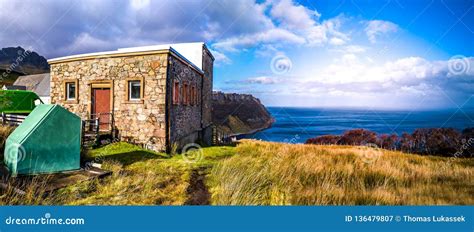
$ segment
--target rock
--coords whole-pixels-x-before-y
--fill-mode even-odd
[[[219,92],[213,92],[212,99],[212,121],[214,125],[217,125],[218,129],[229,134],[247,134],[270,127],[274,121],[270,114],[263,104],[261,104],[260,100],[248,94],[225,93]]]

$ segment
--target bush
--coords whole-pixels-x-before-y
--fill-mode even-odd
[[[462,131],[462,150],[463,156],[468,157],[474,157],[474,128],[467,128]]]
[[[424,128],[415,130],[412,135],[414,142],[414,148],[413,152],[421,154],[435,155],[436,154],[446,156],[451,156],[455,154],[459,150],[461,146],[461,134],[454,129],[450,128]]]
[[[376,133],[368,130],[358,129],[346,131],[342,136],[332,135],[327,135],[319,136],[315,138],[311,138],[306,141],[307,144],[331,144],[348,145],[363,146],[371,143],[377,145],[378,147],[390,150],[399,150],[408,153],[414,153],[428,155],[455,156],[459,156],[472,157],[474,153],[474,128],[468,128],[463,130],[462,134],[453,128],[424,128],[416,129],[412,134],[404,133],[399,137],[395,134],[384,134],[377,136]]]
[[[306,141],[305,143],[308,144],[318,144],[322,145],[327,144],[337,144],[339,141],[341,137],[342,136],[332,135],[322,135],[324,136],[319,136],[315,138],[311,138]]]
[[[341,137],[338,144],[345,145],[364,145],[370,143],[371,143],[375,144],[377,141],[377,137],[376,133],[368,130],[362,129],[356,129],[354,130],[350,130],[345,132]]]
[[[407,133],[403,133],[399,140],[399,145],[398,149],[404,152],[408,153],[412,153],[414,149],[414,143],[413,136]]]
[[[386,134],[382,134],[377,138],[377,142],[376,144],[381,148],[382,148],[390,150],[396,150],[399,145],[399,139],[397,135],[395,134],[390,135]]]

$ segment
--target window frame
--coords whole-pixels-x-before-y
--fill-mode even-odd
[[[183,88],[183,104],[185,105],[189,105],[189,83],[185,82]]]
[[[143,103],[144,93],[144,79],[142,78],[127,78],[126,81],[125,89],[126,91],[126,102],[131,103]],[[133,98],[132,100],[131,96],[132,92],[131,91],[131,86],[132,82],[139,82],[140,86],[139,94],[140,94],[139,98]]]
[[[76,79],[71,79],[69,80],[64,80],[64,85],[63,83],[64,89],[64,100],[68,103],[76,103],[78,102],[79,94],[79,89],[78,80]],[[74,98],[70,98],[69,94],[70,94],[69,88],[71,85],[72,84],[73,84],[75,89],[74,90]]]
[[[195,99],[196,85],[193,83],[191,86],[191,97],[190,101],[192,106],[196,105],[195,103]]]
[[[180,82],[176,80],[174,81],[173,90],[173,105],[179,105],[180,103],[180,97],[181,93]]]

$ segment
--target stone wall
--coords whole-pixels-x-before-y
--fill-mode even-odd
[[[111,83],[113,96],[112,104],[116,129],[121,139],[132,142],[145,145],[154,150],[164,150],[166,145],[166,122],[165,118],[166,102],[166,83],[168,59],[169,53],[120,57],[108,57],[65,62],[51,64],[51,103],[59,104],[83,118],[88,118],[91,111],[91,83]],[[129,78],[138,78],[143,80],[142,84],[144,88],[142,101],[136,102],[129,102],[126,95],[127,82]],[[77,101],[66,101],[64,80],[78,80],[78,92]]]
[[[172,56],[170,58],[169,76],[170,90],[170,96],[173,96],[173,90],[172,86],[175,81],[178,81],[181,89],[186,82],[190,86],[195,84],[198,97],[197,104],[185,104],[181,103],[177,104],[171,104],[170,117],[172,119],[170,126],[170,137],[171,143],[179,148],[189,143],[194,143],[199,137],[201,130],[201,101],[200,97],[202,88],[202,74],[195,70],[191,66]],[[183,95],[180,92],[180,102],[182,102]]]
[[[203,93],[202,97],[203,107],[203,114],[202,121],[204,130],[208,130],[202,133],[203,135],[202,140],[209,145],[211,144],[212,136],[212,128],[210,127],[212,123],[212,101],[213,79],[213,63],[214,61],[211,54],[205,46],[203,49],[203,57],[202,59],[203,63],[202,65],[204,73],[203,86]]]

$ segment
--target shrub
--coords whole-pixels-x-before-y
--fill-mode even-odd
[[[382,134],[377,138],[377,142],[376,144],[381,148],[382,148],[390,150],[394,150],[398,148],[399,144],[399,139],[397,135],[395,134],[390,135],[386,134]]]
[[[399,145],[398,149],[404,152],[411,153],[414,151],[414,143],[413,136],[407,133],[403,133],[399,141]]]
[[[375,143],[377,142],[377,138],[376,133],[368,130],[362,129],[353,129],[355,130],[350,130],[345,132],[341,137],[338,144],[345,145],[364,145],[370,143]]]
[[[306,141],[307,144],[328,144],[351,145],[361,146],[371,143],[375,143],[378,147],[390,150],[399,150],[408,153],[413,153],[429,155],[454,156],[458,157],[463,156],[468,157],[472,157],[474,153],[474,128],[467,128],[461,133],[452,128],[423,128],[415,130],[412,134],[404,133],[399,137],[395,134],[384,134],[377,136],[376,133],[368,130],[358,129],[346,131],[342,136],[332,135],[327,135],[319,136],[315,138],[311,138]]]
[[[462,131],[462,148],[463,156],[470,157],[474,157],[474,127],[472,128],[467,128]]]
[[[341,138],[341,136],[333,135],[322,135],[324,136],[319,136],[315,138],[311,138],[306,141],[305,143],[308,144],[321,144],[319,145],[328,144],[337,144]]]
[[[461,143],[461,134],[454,129],[450,128],[424,128],[415,130],[412,135],[414,142],[414,152],[421,154],[435,155],[436,154],[446,156],[451,156],[455,153],[460,149]]]

